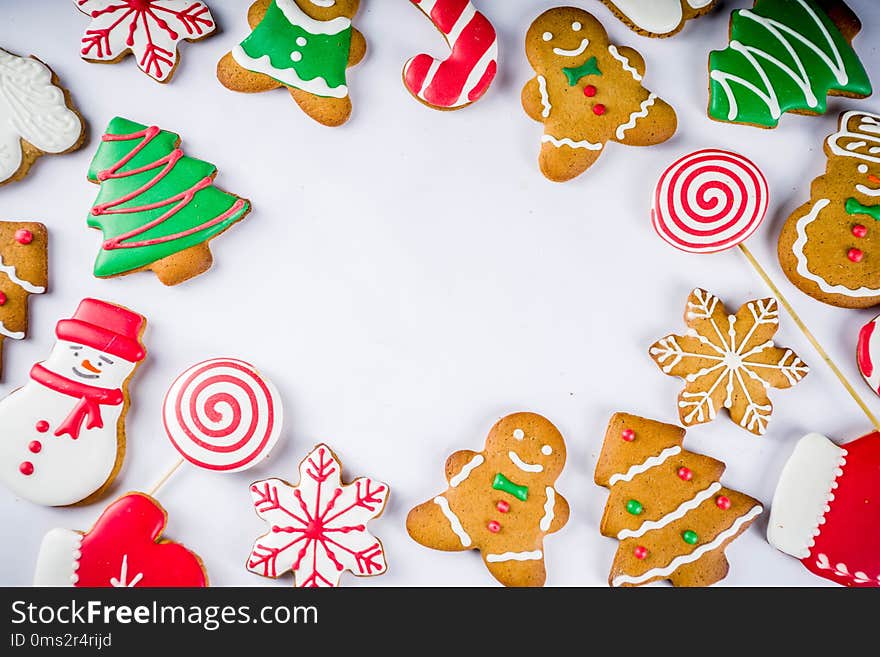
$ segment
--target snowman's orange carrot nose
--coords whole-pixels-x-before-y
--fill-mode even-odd
[[[880,184],[880,177],[877,176],[873,174],[869,174],[868,176],[868,180],[873,183],[878,184]]]
[[[82,362],[82,366],[87,370],[94,373],[99,373],[102,371],[91,364],[91,362],[87,359]]]

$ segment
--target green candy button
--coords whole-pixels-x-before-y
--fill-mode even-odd
[[[643,507],[641,503],[636,500],[632,499],[627,502],[626,507],[627,512],[633,515],[640,515],[643,511]]]
[[[682,539],[687,543],[691,545],[695,545],[698,541],[698,536],[695,531],[687,530],[682,533]]]

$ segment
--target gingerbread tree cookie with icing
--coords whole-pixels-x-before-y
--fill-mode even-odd
[[[655,37],[669,37],[679,32],[688,20],[702,16],[712,10],[716,4],[716,0],[602,0],[612,11],[616,15],[633,30],[640,34]]]
[[[824,146],[827,162],[825,173],[812,182],[810,200],[792,213],[785,223],[779,237],[778,250],[779,261],[788,278],[805,293],[828,304],[849,308],[865,308],[880,304],[880,115],[849,110],[840,116],[839,130],[827,139]]]
[[[608,141],[637,146],[658,144],[670,138],[676,131],[677,119],[673,108],[642,85],[646,65],[641,55],[631,48],[611,44],[604,28],[591,14],[572,6],[547,10],[533,22],[527,33],[525,43],[527,57],[536,74],[522,89],[522,102],[525,112],[533,119],[544,124],[539,163],[541,170],[548,179],[559,182],[570,180],[585,172],[598,158]]]
[[[507,586],[543,586],[546,578],[543,541],[545,536],[558,531],[568,522],[569,504],[555,489],[555,482],[565,465],[566,449],[562,435],[548,419],[533,413],[517,413],[500,419],[491,430],[482,453],[465,450],[453,453],[446,462],[447,490],[409,511],[406,524],[410,536],[422,545],[444,551],[480,550],[486,566],[497,580]]]
[[[764,435],[773,409],[767,393],[770,388],[784,389],[794,386],[807,375],[809,368],[791,349],[776,346],[771,339],[779,328],[778,304],[773,297],[746,302],[735,315],[729,314],[720,298],[698,287],[689,296],[685,313],[685,322],[690,330],[686,335],[671,334],[655,342],[648,350],[652,358],[665,374],[683,378],[686,384],[678,399],[680,421],[687,426],[713,421],[722,407],[728,410],[731,420],[755,435]]]
[[[725,554],[726,547],[746,530],[763,509],[758,501],[737,491],[723,487],[718,481],[726,468],[723,462],[682,449],[685,429],[625,413],[616,413],[610,420],[595,473],[595,483],[611,490],[600,526],[601,534],[620,540],[609,577],[611,586],[636,586],[667,578],[676,586],[708,586],[724,578],[730,570]]]

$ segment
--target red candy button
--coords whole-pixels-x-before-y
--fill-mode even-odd
[[[500,523],[496,521],[492,520],[494,521],[490,521],[487,525],[488,530],[493,533],[497,533],[500,531],[501,527]]]
[[[635,432],[631,429],[624,429],[621,433],[621,439],[627,442],[632,442],[635,438]]]
[[[860,238],[864,238],[867,234],[868,230],[865,226],[860,224],[857,224],[852,227],[852,233],[855,237]]]
[[[30,244],[33,240],[33,236],[32,232],[26,229],[18,229],[14,235],[14,239],[19,243],[23,245]]]
[[[728,497],[724,496],[718,496],[715,501],[717,507],[723,510],[728,510],[731,506],[731,501]]]
[[[693,473],[689,468],[685,467],[680,467],[677,472],[677,476],[684,481],[690,481],[693,477]]]
[[[46,420],[41,420],[36,423],[35,428],[38,432],[43,433],[47,432],[49,429],[49,424]]]
[[[600,103],[593,106],[593,112],[598,116],[604,115],[606,111],[606,109],[605,105]]]
[[[634,555],[637,559],[642,560],[646,558],[648,554],[648,550],[643,546],[640,545],[635,548],[633,552]]]
[[[583,90],[584,95],[588,97],[594,97],[597,92],[597,88],[593,85],[586,85]]]
[[[32,475],[34,471],[34,467],[32,463],[27,461],[25,461],[20,464],[19,469],[21,473],[26,476]]]
[[[0,292],[0,306],[4,306],[7,301],[7,296],[2,292]]]
[[[38,441],[34,440],[29,443],[28,448],[32,453],[39,453],[42,448],[42,444]]]
[[[503,500],[499,500],[496,504],[496,508],[499,512],[503,513],[507,513],[510,509],[510,505],[507,501]]]
[[[861,262],[865,254],[859,249],[855,248],[851,248],[847,253],[848,259],[855,263]]]

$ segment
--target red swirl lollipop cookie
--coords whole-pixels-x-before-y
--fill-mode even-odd
[[[768,204],[768,187],[766,179],[754,163],[739,154],[722,150],[704,149],[683,157],[671,165],[662,175],[655,190],[652,211],[653,226],[662,239],[679,249],[694,253],[710,253],[728,249],[744,241],[755,232],[766,215]]]
[[[231,472],[246,470],[265,458],[278,440],[282,426],[283,412],[280,396],[272,383],[260,375],[252,365],[237,359],[219,358],[199,363],[182,373],[174,382],[166,395],[163,406],[163,420],[168,437],[184,459],[199,467],[214,471]]]

